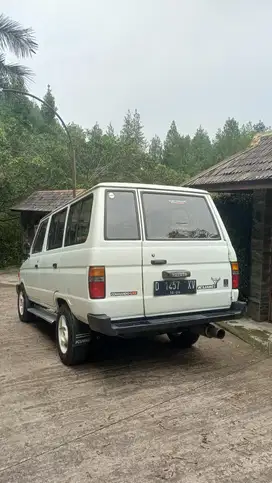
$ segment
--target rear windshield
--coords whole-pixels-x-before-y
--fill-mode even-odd
[[[146,239],[153,240],[178,239],[221,239],[211,212],[205,198],[200,196],[185,195],[166,193],[144,193],[142,197],[145,223]]]

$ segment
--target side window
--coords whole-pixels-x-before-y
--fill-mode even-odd
[[[68,218],[65,240],[65,246],[67,246],[84,243],[86,241],[89,231],[91,216],[93,200],[93,195],[88,197],[71,205]]]
[[[48,223],[48,219],[41,223],[37,231],[33,244],[31,253],[33,254],[41,252],[43,247],[44,240],[46,232],[47,225]]]
[[[139,226],[137,212],[135,192],[130,191],[106,191],[106,206],[105,229],[105,240],[139,240],[140,238]]]
[[[51,217],[51,219],[48,236],[47,249],[48,250],[59,248],[62,246],[64,230],[66,216],[67,212],[67,208],[55,214]]]

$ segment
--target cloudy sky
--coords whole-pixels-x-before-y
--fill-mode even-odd
[[[30,87],[31,92],[39,96],[44,96],[47,84],[51,85],[60,113],[67,122],[72,121],[89,128],[97,121],[103,128],[111,121],[115,128],[119,129],[127,109],[139,109],[148,139],[156,133],[163,138],[171,121],[175,118],[180,132],[192,134],[201,123],[212,136],[227,117],[234,117],[241,122],[263,120],[267,125],[272,125],[272,56],[271,51],[272,29],[272,0],[53,0],[1,0],[1,11],[26,27],[31,26],[35,31],[39,46],[38,54],[27,63],[36,74],[35,81]]]

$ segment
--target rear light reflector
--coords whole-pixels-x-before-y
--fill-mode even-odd
[[[101,299],[105,298],[105,267],[89,267],[88,282],[89,291],[89,295],[91,299]]]
[[[232,289],[238,289],[239,287],[239,264],[237,262],[233,262],[231,263],[232,275]]]

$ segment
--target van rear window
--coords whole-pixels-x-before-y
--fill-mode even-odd
[[[145,225],[146,239],[151,240],[182,239],[192,239],[194,240],[205,239],[209,240],[214,239],[220,239],[220,237],[216,224],[205,198],[200,196],[185,195],[166,193],[143,193],[142,197]]]

